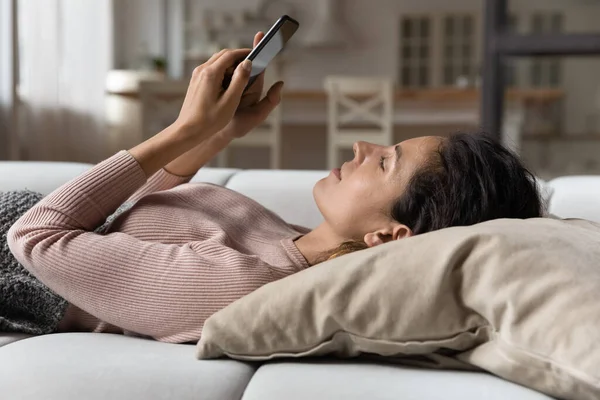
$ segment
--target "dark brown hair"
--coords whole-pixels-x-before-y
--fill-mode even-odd
[[[393,219],[402,223],[409,227],[415,235],[455,226],[467,226],[494,219],[505,218],[525,219],[543,216],[543,206],[534,176],[522,163],[518,157],[490,136],[483,133],[456,133],[442,140],[435,154],[411,178],[404,193],[392,206],[390,212]],[[364,241],[348,241],[321,256],[319,261],[325,261],[356,251],[368,248]]]

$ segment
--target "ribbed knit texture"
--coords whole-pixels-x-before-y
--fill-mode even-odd
[[[117,332],[151,337],[161,341],[177,343],[194,342],[199,339],[204,321],[215,312],[265,284],[294,273],[309,266],[292,241],[308,230],[287,224],[278,216],[244,195],[216,185],[188,182],[192,177],[179,177],[161,170],[148,179],[137,161],[127,151],[121,151],[53,192],[22,216],[9,230],[7,238],[10,249],[20,263],[52,290],[71,303],[60,329],[66,331]],[[133,207],[116,218],[104,236],[93,232],[124,202],[136,202]]]

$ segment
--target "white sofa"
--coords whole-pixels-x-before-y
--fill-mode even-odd
[[[112,334],[70,333],[31,337],[0,332],[0,398],[8,400],[130,399],[227,400],[323,399],[466,400],[541,400],[549,397],[484,373],[426,370],[363,361],[326,359],[286,360],[261,364],[239,362],[231,360],[198,360],[194,358],[194,346],[169,344]],[[326,175],[326,171],[273,171],[218,169],[203,169],[193,180],[221,184],[248,195],[278,213],[289,222],[310,227],[316,226],[322,219],[312,199],[312,188],[315,182]],[[24,162],[0,162],[0,191],[30,189],[46,194],[92,166],[88,164]],[[565,177],[545,183],[552,193],[549,212],[564,217],[579,217],[600,221],[600,177]]]

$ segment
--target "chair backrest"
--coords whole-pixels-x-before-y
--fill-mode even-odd
[[[369,141],[381,145],[388,146],[393,144],[394,83],[391,79],[382,77],[328,76],[325,80],[325,89],[328,96],[328,167],[339,167],[339,150],[345,148],[351,148],[354,142],[361,140]]]
[[[189,82],[179,81],[141,81],[139,85],[140,98],[142,117],[142,136],[144,140],[149,138],[166,128],[176,120],[184,100]]]
[[[368,124],[377,126],[385,137],[391,137],[393,125],[393,108],[394,84],[391,79],[382,77],[361,77],[339,76],[330,76],[325,79],[325,89],[328,95],[329,125],[334,134],[344,130],[344,126],[350,126],[354,124]]]

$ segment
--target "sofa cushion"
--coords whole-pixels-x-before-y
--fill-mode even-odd
[[[226,186],[243,194],[255,200],[267,208],[276,213],[289,223],[311,228],[315,227],[322,222],[322,217],[313,198],[312,190],[317,181],[327,176],[328,172],[324,171],[284,171],[250,170],[241,172],[233,176]]]
[[[11,399],[27,400],[50,399],[83,399],[92,400],[119,399],[144,400],[161,399],[196,400],[200,399],[239,400],[256,368],[248,364],[229,360],[199,361],[194,358],[192,345],[170,344],[119,335],[92,333],[65,333],[35,337],[0,348],[0,387],[3,394],[8,394]]]
[[[558,397],[573,399],[600,399],[600,293],[600,226],[581,220],[566,221],[541,218],[529,220],[495,220],[469,227],[450,228],[401,240],[338,258],[264,286],[211,316],[205,323],[198,349],[198,356],[203,358],[225,356],[248,360],[265,360],[283,357],[300,357],[333,354],[350,357],[365,353],[393,356],[449,352],[459,359],[510,380]]]
[[[434,400],[552,400],[548,396],[481,372],[445,371],[408,368],[403,366],[350,361],[312,360],[308,362],[292,362],[271,363],[261,366],[253,377],[244,394],[242,400],[327,400],[331,399],[360,400],[366,399],[375,400],[419,399]]]
[[[18,333],[12,333],[0,332],[0,347],[7,345],[26,338],[31,337],[31,335],[24,334]]]

